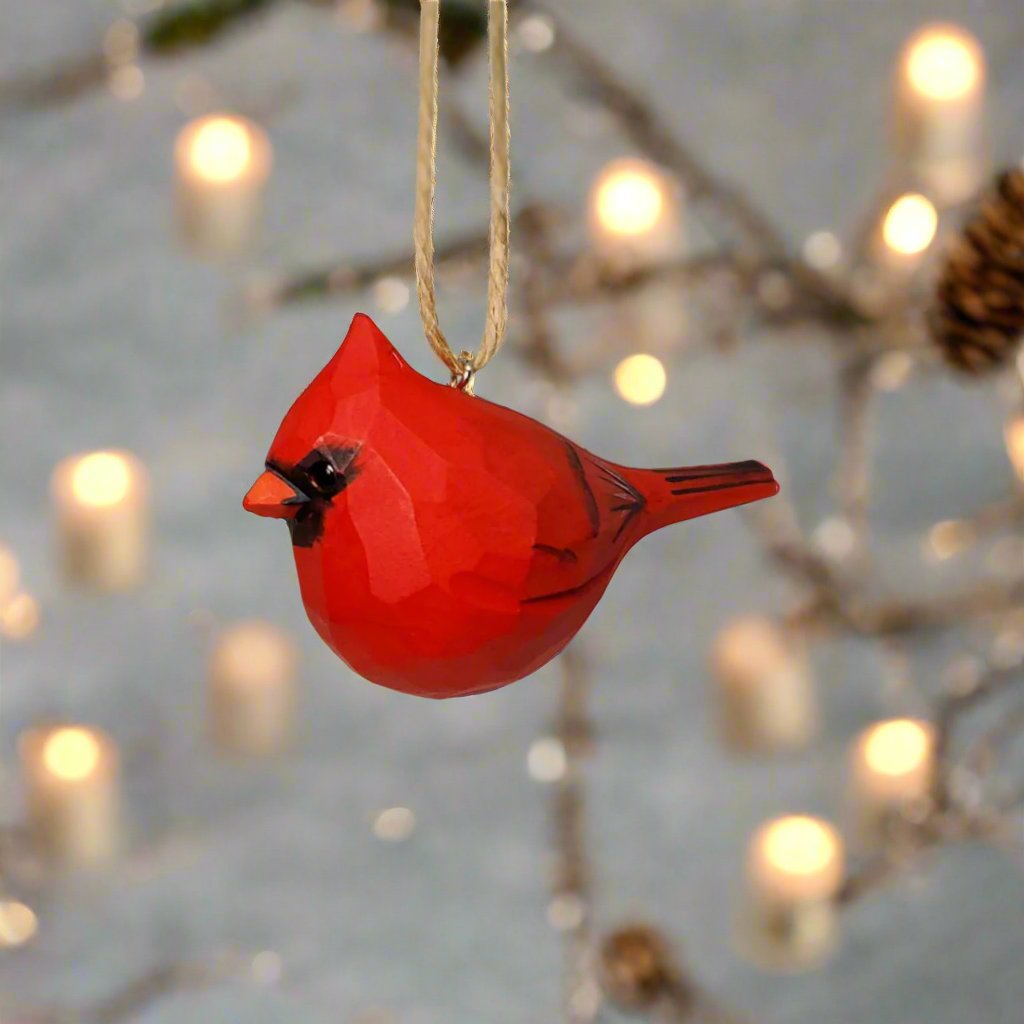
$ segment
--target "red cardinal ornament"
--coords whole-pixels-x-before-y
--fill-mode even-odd
[[[319,635],[353,669],[371,681],[404,692],[437,698],[474,694],[504,686],[538,669],[565,647],[593,610],[625,553],[642,537],[663,526],[771,496],[779,491],[770,469],[753,461],[675,469],[637,470],[603,460],[529,417],[433,381],[412,370],[368,316],[358,314],[338,352],[289,409],[270,448],[265,470],[243,499],[245,510],[288,521],[304,606]]]

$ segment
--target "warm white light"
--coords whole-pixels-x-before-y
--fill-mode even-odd
[[[862,745],[865,766],[882,775],[895,777],[920,773],[930,760],[933,744],[933,732],[928,724],[912,719],[893,719],[871,727],[863,734]]]
[[[145,77],[141,68],[134,64],[125,64],[112,70],[108,79],[108,86],[114,97],[122,101],[130,101],[138,98],[143,92],[145,85]]]
[[[579,896],[573,893],[558,893],[549,902],[547,910],[547,918],[551,927],[558,931],[567,931],[577,928],[582,922],[585,916],[585,905]]]
[[[288,633],[272,624],[261,620],[240,621],[225,628],[219,636],[214,654],[217,675],[229,686],[242,690],[251,689],[278,688],[284,680],[291,679],[295,672],[298,658],[293,640]]]
[[[905,255],[916,255],[926,250],[934,239],[938,224],[938,219],[935,207],[924,195],[909,193],[897,199],[890,207],[886,214],[883,224],[883,236],[885,244],[893,251]]]
[[[836,859],[838,851],[838,841],[834,830],[827,824],[819,819],[808,816],[788,816],[769,823],[761,832],[761,848],[767,862],[781,873],[788,875],[805,876],[817,875],[829,869]]]
[[[250,130],[246,124],[238,119],[224,116],[209,117],[193,128],[188,149],[188,159],[195,173],[200,177],[217,184],[228,183],[242,176],[251,165],[253,154],[253,144]]]
[[[964,30],[955,25],[938,25],[925,28],[912,38],[905,49],[904,66],[906,77],[912,89],[928,99],[947,102],[961,99],[976,89],[983,74],[984,60],[980,46],[975,38]]]
[[[609,165],[599,176],[592,189],[591,202],[595,221],[607,234],[626,237],[642,236],[651,232],[658,226],[666,210],[667,202],[664,179],[661,173],[651,165],[639,160],[621,160]]]
[[[95,772],[100,760],[100,746],[94,734],[85,728],[73,726],[56,729],[46,738],[42,751],[43,763],[52,775],[67,781],[81,781]]]
[[[24,903],[14,900],[2,900],[0,904],[0,948],[14,948],[25,944],[35,935],[38,928],[38,920],[34,911]]]
[[[541,737],[531,744],[527,758],[528,772],[533,779],[539,782],[550,783],[558,781],[563,778],[568,767],[566,751],[563,743],[557,737]]]
[[[20,568],[17,558],[9,548],[0,543],[0,609],[4,606],[17,594],[20,581]]]
[[[751,615],[736,618],[725,625],[716,636],[713,644],[714,664],[720,676],[741,679],[749,686],[768,680],[791,664],[793,656],[785,634],[776,622],[766,617]]]
[[[804,258],[809,264],[817,269],[826,270],[835,267],[842,258],[842,245],[838,237],[833,232],[823,230],[812,233],[805,241],[803,248]]]
[[[613,375],[614,385],[620,397],[631,404],[643,406],[653,404],[661,398],[665,390],[667,382],[667,375],[664,367],[660,360],[650,354],[635,354],[622,360],[615,369]]]
[[[373,827],[373,831],[377,838],[385,841],[396,842],[407,840],[412,834],[416,825],[416,818],[412,810],[406,807],[397,806],[383,810],[376,816]]]
[[[32,634],[38,627],[41,617],[38,601],[28,593],[18,592],[0,606],[0,635],[12,640],[23,640]]]
[[[831,899],[839,888],[843,878],[844,858],[842,842],[834,827],[819,818],[802,815],[779,817],[766,823],[755,834],[748,850],[748,872],[753,891],[759,901],[765,904],[792,908]]]
[[[857,543],[857,536],[848,519],[841,516],[831,516],[824,519],[815,529],[813,535],[814,541],[824,554],[837,560],[847,559],[854,551]]]
[[[410,287],[405,281],[397,277],[390,276],[379,279],[373,287],[373,294],[376,303],[383,313],[390,314],[397,314],[406,308],[410,300]]]
[[[539,14],[532,14],[523,18],[519,23],[517,29],[517,38],[524,48],[530,52],[539,53],[550,49],[555,39],[555,26],[549,17]]]
[[[263,950],[253,956],[250,966],[251,976],[257,984],[268,986],[276,984],[280,981],[283,975],[283,961],[280,954],[272,950]]]
[[[1009,421],[1004,430],[1005,445],[1010,462],[1019,479],[1024,483],[1024,414]]]
[[[104,55],[109,63],[115,66],[122,65],[134,60],[138,54],[139,32],[136,23],[126,18],[120,18],[113,22],[107,30],[103,39],[103,47]]]
[[[894,392],[899,390],[907,381],[914,367],[913,357],[906,351],[894,350],[886,353],[877,360],[871,374],[872,383],[880,390],[887,392]]]
[[[80,458],[72,469],[71,488],[75,497],[81,504],[96,507],[108,507],[121,502],[127,495],[131,485],[131,472],[127,460],[120,454],[113,452],[95,452]]]
[[[949,520],[936,523],[929,531],[926,552],[929,557],[939,561],[943,561],[953,557],[969,547],[975,538],[974,531],[970,523],[962,520]]]

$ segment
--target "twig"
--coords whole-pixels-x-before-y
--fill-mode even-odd
[[[561,655],[562,681],[555,731],[565,750],[566,771],[554,790],[553,821],[558,859],[553,888],[553,898],[572,902],[573,918],[564,930],[565,977],[564,1010],[568,1024],[587,1024],[596,1018],[598,1004],[591,915],[591,877],[585,830],[585,790],[583,762],[592,747],[592,730],[587,707],[590,687],[589,668],[578,649],[569,649]]]
[[[937,807],[947,809],[953,805],[953,789],[950,778],[952,770],[950,756],[954,734],[960,722],[980,704],[1014,686],[1024,685],[1024,669],[1019,667],[1011,669],[989,669],[971,686],[961,692],[950,693],[939,703],[935,715],[935,756],[940,767],[933,788],[933,798]]]
[[[782,233],[738,188],[722,180],[706,166],[662,122],[654,110],[598,55],[567,29],[564,22],[545,11],[555,26],[555,45],[552,50],[572,71],[585,93],[616,119],[621,130],[645,156],[676,173],[685,186],[692,202],[706,204],[736,226],[747,244],[737,252],[737,261],[765,269],[774,268],[785,272],[802,292],[832,318],[839,322],[850,324],[863,321],[862,314],[838,288],[835,283],[802,261],[793,257]]]
[[[622,270],[588,250],[560,260],[554,264],[539,298],[546,305],[581,305],[610,301],[640,291],[654,283],[671,282],[683,287],[699,284],[718,274],[727,274],[733,277],[741,276],[733,254],[726,252],[701,253],[669,262]]]
[[[870,433],[870,401],[875,392],[872,380],[874,358],[857,355],[846,362],[840,374],[840,390],[841,440],[836,483],[842,513],[853,534],[855,552],[862,552],[867,540],[867,514],[870,491],[871,440]]]
[[[285,0],[185,0],[144,18],[139,25],[138,45],[141,55],[158,58],[176,56],[189,50],[217,42],[230,32],[254,22]],[[0,80],[0,108],[17,108],[38,109],[61,105],[75,100],[104,84],[113,65],[102,49],[59,61],[53,66]],[[303,0],[312,4],[323,4],[325,0]]]
[[[382,277],[391,276],[410,277],[413,272],[413,257],[411,251],[362,262],[341,262],[307,270],[255,288],[250,297],[252,304],[261,309],[270,310],[281,306],[319,300],[353,293],[369,287]],[[488,237],[485,229],[470,232],[437,246],[435,260],[440,271],[458,266],[471,265],[487,252]]]
[[[519,290],[525,325],[523,344],[516,349],[537,370],[557,387],[565,385],[574,375],[573,370],[559,351],[549,315],[550,304],[546,291],[549,279],[558,272],[555,268],[556,259],[551,242],[551,217],[542,207],[530,207],[523,211],[518,223],[518,239],[527,259]]]
[[[957,592],[929,598],[892,598],[868,600],[863,593],[865,581],[846,578],[833,564],[802,538],[783,537],[766,533],[763,521],[753,519],[760,527],[765,551],[784,570],[811,590],[810,602],[795,616],[795,625],[822,622],[838,626],[852,633],[878,637],[942,627],[1018,608],[1024,598],[1024,578],[1006,583],[986,580]]]
[[[172,994],[206,988],[234,978],[246,977],[251,968],[245,958],[236,954],[224,953],[212,957],[208,962],[196,961],[180,961],[159,965],[129,981],[111,995],[89,1006],[71,1009],[47,1007],[13,1011],[29,1014],[29,1019],[37,1024],[123,1024],[140,1016],[144,1011]]]

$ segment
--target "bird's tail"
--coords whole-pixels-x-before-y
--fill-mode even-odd
[[[657,529],[663,526],[749,503],[773,496],[779,492],[779,486],[770,469],[758,461],[749,460],[734,463],[650,470],[633,470],[632,481],[646,498],[650,529]]]

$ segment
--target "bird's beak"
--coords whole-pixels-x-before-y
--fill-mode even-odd
[[[308,497],[297,489],[294,485],[273,469],[267,469],[257,479],[243,499],[243,509],[259,516],[287,519],[294,517],[304,503],[308,502]]]

